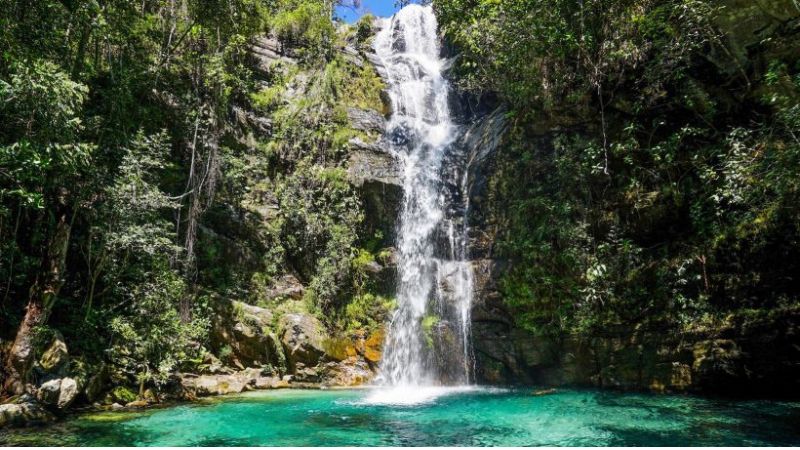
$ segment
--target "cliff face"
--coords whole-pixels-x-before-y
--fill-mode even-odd
[[[800,382],[799,314],[793,282],[797,251],[793,236],[783,243],[790,249],[754,249],[741,234],[738,243],[714,248],[722,237],[702,236],[684,197],[695,195],[673,179],[672,193],[651,184],[648,199],[620,178],[627,176],[614,158],[638,158],[620,143],[619,154],[611,154],[611,170],[600,183],[577,172],[562,172],[570,158],[591,158],[591,140],[601,135],[594,118],[580,111],[504,113],[502,106],[490,114],[480,113],[466,138],[475,149],[471,169],[471,252],[474,262],[476,299],[473,311],[473,335],[478,381],[493,384],[577,385],[619,389],[735,395],[795,396]],[[785,58],[796,61],[798,10],[788,1],[758,3],[727,1],[713,18],[723,43],[705,49],[685,82],[707,89],[719,109],[712,120],[719,129],[739,125],[770,88],[767,67]],[[647,93],[616,91],[613,106],[605,110],[609,137],[624,124],[634,123],[652,112],[629,109],[627,99]],[[680,262],[681,247],[702,247],[706,253]],[[560,191],[573,190],[586,198],[569,205]],[[719,86],[719,80],[748,79],[746,87]],[[705,158],[700,150],[686,149],[686,158]],[[786,265],[775,268],[769,254],[780,255]],[[684,165],[679,176],[703,178]],[[691,141],[693,145],[709,145],[709,135]],[[658,266],[670,267],[678,276],[666,276]],[[796,88],[786,88],[783,94],[796,99]],[[703,127],[697,114],[688,126]],[[582,308],[591,308],[591,317],[577,315]],[[767,241],[794,235],[780,232]],[[475,99],[492,96],[472,90]],[[513,236],[514,230],[527,230],[524,237]],[[649,142],[658,141],[654,129]],[[568,255],[560,261],[552,254]]]

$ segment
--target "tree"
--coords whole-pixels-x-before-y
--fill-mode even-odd
[[[5,390],[18,394],[24,391],[33,357],[33,339],[36,329],[44,325],[56,300],[64,280],[65,262],[81,178],[89,165],[94,145],[76,142],[81,128],[80,114],[87,94],[86,86],[74,82],[54,64],[36,60],[27,64],[19,63],[12,65],[10,81],[0,81],[0,113],[7,125],[0,139],[0,163],[6,179],[2,188],[4,195],[14,195],[24,205],[38,209],[42,212],[37,225],[44,238],[40,249],[41,263],[30,290],[26,312],[5,363],[7,375]]]

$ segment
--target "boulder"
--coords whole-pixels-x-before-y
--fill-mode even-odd
[[[200,372],[204,374],[227,374],[234,373],[232,369],[225,366],[216,356],[211,353],[205,353],[203,360],[203,364],[200,365]]]
[[[279,381],[277,377],[267,376],[263,376],[261,369],[249,368],[236,373],[228,374],[203,375],[185,374],[181,377],[181,384],[186,392],[191,396],[199,396],[222,395],[234,393],[239,393],[249,389],[264,389],[275,388]]]
[[[343,361],[327,363],[324,368],[324,384],[330,386],[357,386],[365,384],[373,379],[374,373],[365,361],[356,357],[349,357]]]
[[[75,379],[66,377],[61,380],[60,393],[57,402],[57,407],[60,409],[64,409],[70,406],[74,402],[78,395],[79,391],[79,387],[77,382]]]
[[[293,380],[297,382],[312,383],[318,383],[321,379],[319,371],[315,368],[302,366],[302,363],[298,363],[295,372]]]
[[[55,417],[41,405],[31,399],[22,402],[4,404],[0,405],[0,428],[14,426],[22,426],[45,423],[55,420]]]
[[[79,390],[78,384],[74,378],[64,377],[66,378],[47,381],[40,386],[37,392],[37,397],[40,402],[45,405],[57,407],[59,409],[64,409],[70,406],[77,397]]]
[[[257,389],[272,389],[276,388],[281,380],[276,377],[265,377],[261,376],[256,379],[254,386]]]
[[[315,366],[325,354],[324,345],[325,336],[322,324],[313,315],[302,313],[285,314],[280,320],[281,342],[284,348],[290,370],[294,370],[299,362],[307,366]]]
[[[40,386],[37,392],[37,398],[42,404],[53,406],[57,405],[59,399],[62,380],[60,379],[54,379],[56,380],[51,380],[44,383]]]
[[[144,400],[137,400],[130,402],[125,405],[126,408],[142,408],[148,406],[148,402]]]
[[[242,392],[246,383],[241,379],[233,375],[204,375],[197,378],[193,379],[191,383],[187,383],[187,387],[197,396],[220,395]]]

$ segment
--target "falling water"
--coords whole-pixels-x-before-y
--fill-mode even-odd
[[[436,18],[431,8],[412,4],[385,20],[375,42],[375,51],[383,66],[393,113],[384,139],[404,164],[404,198],[397,232],[398,262],[397,298],[398,306],[390,323],[380,369],[379,383],[405,395],[419,391],[420,387],[469,385],[472,361],[470,341],[470,313],[472,294],[472,272],[467,260],[466,231],[467,196],[466,192],[465,157],[454,144],[460,128],[452,119],[449,106],[449,86],[442,74],[444,62],[440,55]]]

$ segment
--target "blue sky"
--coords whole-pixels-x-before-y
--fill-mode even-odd
[[[355,11],[351,8],[337,7],[337,12],[338,16],[343,18],[347,22],[351,23],[355,21],[364,14],[369,12],[376,16],[385,17],[391,16],[397,9],[394,5],[395,0],[361,0],[361,7]]]

